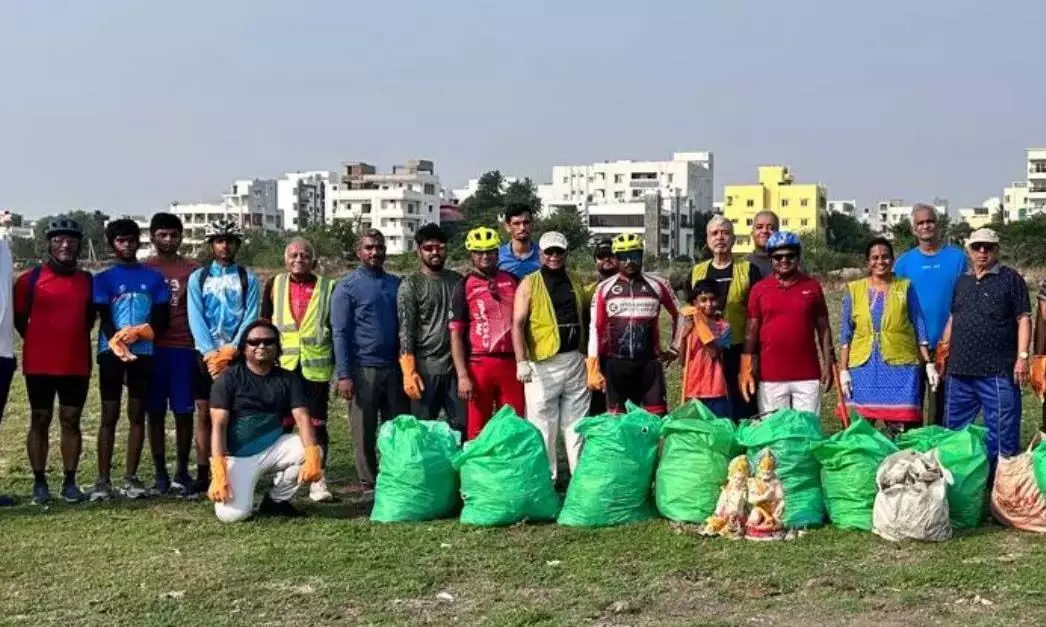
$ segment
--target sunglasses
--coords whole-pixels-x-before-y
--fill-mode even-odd
[[[554,248],[549,248],[543,251],[547,256],[555,256],[560,257],[566,255],[566,250],[558,247],[552,247]]]
[[[633,251],[635,252],[620,253],[616,254],[617,260],[622,263],[631,262],[643,262],[643,253],[640,251]]]
[[[443,252],[446,248],[446,244],[426,244],[421,247],[422,250],[427,253],[432,253]]]
[[[614,258],[614,254],[609,251],[601,251],[594,254],[596,260],[602,261]]]
[[[273,347],[278,343],[278,339],[273,337],[265,337],[263,338],[249,338],[246,342],[247,345],[253,347]]]
[[[797,253],[780,253],[771,255],[771,258],[775,261],[781,262],[784,261],[794,261],[797,257]]]
[[[997,244],[989,243],[979,242],[970,245],[971,250],[979,252],[989,252],[994,250],[997,248]]]

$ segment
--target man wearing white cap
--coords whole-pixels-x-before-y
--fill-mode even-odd
[[[946,373],[946,427],[959,430],[974,421],[978,413],[983,413],[989,457],[993,465],[998,455],[1011,456],[1018,452],[1022,404],[1020,387],[1026,383],[1029,373],[1028,351],[1031,338],[1030,306],[1027,284],[1017,271],[999,263],[999,237],[995,231],[985,228],[973,232],[966,243],[973,267],[957,282],[949,320],[937,350],[938,369]]]
[[[515,294],[512,337],[517,366],[517,379],[524,383],[527,418],[538,427],[544,438],[553,479],[557,476],[557,457],[558,435],[562,430],[570,471],[575,469],[581,443],[572,426],[589,410],[590,393],[586,385],[586,369],[582,349],[585,345],[582,302],[583,294],[582,285],[570,277],[566,268],[567,238],[559,232],[546,232],[539,240],[541,270],[524,277]]]

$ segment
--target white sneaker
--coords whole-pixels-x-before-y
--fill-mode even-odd
[[[315,482],[310,485],[309,498],[314,502],[325,502],[333,500],[333,495],[329,490],[326,483],[325,478],[321,478],[319,481]]]

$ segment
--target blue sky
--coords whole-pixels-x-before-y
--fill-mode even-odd
[[[1043,45],[1046,2],[1030,0],[881,0],[871,3],[819,0],[661,1],[491,1],[185,0],[169,3],[128,0],[0,0],[0,207],[37,215],[72,208],[99,208],[119,213],[150,213],[172,201],[214,200],[232,179],[274,175],[287,170],[337,168],[343,161],[364,160],[384,168],[412,157],[433,159],[445,185],[456,186],[490,168],[546,181],[554,164],[626,158],[661,159],[680,149],[715,152],[717,198],[725,183],[753,181],[757,164],[787,163],[799,182],[822,181],[833,199],[856,198],[864,206],[886,196],[913,200],[944,196],[955,206],[977,204],[1023,174],[1023,149],[1046,144],[1046,49]]]

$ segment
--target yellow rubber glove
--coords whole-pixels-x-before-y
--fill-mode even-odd
[[[227,458],[223,455],[219,455],[210,457],[210,464],[211,480],[208,492],[208,496],[211,501],[218,503],[223,503],[232,499],[232,492],[228,482],[227,471]]]
[[[422,393],[425,389],[421,378],[417,373],[415,356],[412,354],[402,354],[399,359],[399,363],[401,367],[403,380],[403,389],[408,398],[417,401],[422,398]]]
[[[756,383],[753,368],[753,355],[744,353],[741,357],[741,363],[739,375],[739,383],[740,393],[746,402],[751,402],[751,398],[755,396],[756,392]]]
[[[318,481],[323,477],[322,460],[322,451],[318,445],[313,445],[305,448],[305,460],[299,473],[299,482],[308,483]]]
[[[590,357],[586,359],[587,381],[587,385],[590,390],[597,391],[602,391],[605,387],[605,379],[601,372],[598,357]]]
[[[1031,360],[1030,365],[1030,379],[1031,387],[1036,396],[1042,401],[1046,395],[1046,355],[1034,355]]]

